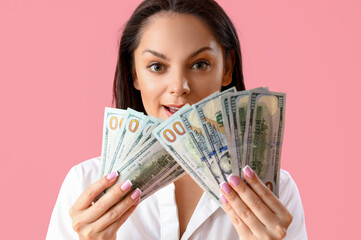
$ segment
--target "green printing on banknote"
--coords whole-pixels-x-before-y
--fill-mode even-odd
[[[175,169],[164,178],[160,181],[155,184],[154,184],[149,188],[143,192],[142,193],[140,198],[140,202],[142,201],[161,188],[164,187],[180,178],[185,175],[185,171],[184,170],[181,166],[177,166]]]
[[[201,129],[201,125],[199,121],[193,108],[186,109],[188,110],[182,111],[179,115],[181,121],[187,132],[190,138],[198,152],[201,160],[209,170],[212,175],[214,179],[218,185],[224,181],[221,174],[221,171],[217,163],[216,164],[215,156],[210,157],[209,151],[210,147],[206,146],[209,144],[203,134]]]
[[[236,151],[239,164],[239,167],[242,168],[243,166],[243,162],[244,162],[242,158],[243,152],[243,147],[244,137],[247,119],[247,112],[249,96],[249,92],[246,93],[238,96],[234,99],[235,103],[234,109],[232,109],[233,114],[234,118],[234,136],[236,144]]]
[[[154,130],[154,134],[163,146],[173,157],[201,187],[218,201],[220,192],[218,186],[209,170],[203,162],[194,145],[181,122],[179,115],[184,111],[192,108],[186,106],[173,115],[161,124]]]
[[[227,144],[227,139],[225,130],[223,124],[223,118],[221,110],[220,96],[225,95],[232,92],[235,92],[235,88],[231,88],[224,91],[218,94],[208,97],[201,101],[193,105],[193,106],[196,111],[199,120],[201,124],[202,131],[207,140],[210,144],[211,149],[208,151],[215,156],[216,162],[220,168],[223,181],[226,181],[227,177],[232,174],[232,167],[231,160]]]
[[[222,115],[225,120],[223,120],[224,124],[223,124],[225,131],[227,145],[231,160],[232,174],[237,175],[239,175],[239,168],[238,161],[236,161],[237,157],[235,151],[235,144],[232,138],[232,129],[231,122],[232,120],[231,115],[230,96],[231,96],[236,93],[230,93],[219,97],[221,104],[221,109]]]
[[[263,183],[272,190],[274,194],[278,197],[279,185],[280,161],[284,127],[285,94],[281,93],[269,92],[265,87],[236,93],[233,89],[211,95],[192,106],[188,105],[179,110],[165,121],[148,116],[130,109],[126,110],[106,108],[104,116],[102,156],[102,163],[100,167],[100,177],[116,169],[120,174],[116,182],[131,180],[133,189],[138,188],[142,190],[141,201],[145,199],[159,189],[183,176],[187,172],[197,183],[202,189],[220,203],[220,191],[219,184],[224,181],[231,173],[238,174],[241,168],[248,164],[257,173]]]
[[[247,141],[245,144],[245,164],[249,165],[258,175],[261,180],[273,191],[277,197],[279,193],[279,181],[280,159],[280,155],[283,138],[284,124],[284,114],[285,94],[281,93],[263,93],[251,92],[250,96],[249,113],[249,120],[246,132]]]
[[[138,188],[143,192],[147,191],[147,190],[167,176],[171,172],[178,167],[178,164],[160,144],[157,139],[153,138],[149,143],[140,149],[137,153],[133,154],[131,158],[128,158],[118,171],[119,175],[117,182],[124,181],[128,179],[131,180],[133,189]]]

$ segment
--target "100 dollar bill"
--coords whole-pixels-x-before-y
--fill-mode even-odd
[[[193,107],[195,110],[202,127],[202,131],[208,142],[211,147],[210,153],[216,155],[216,160],[221,170],[222,176],[226,182],[227,177],[232,174],[232,169],[231,158],[229,152],[229,148],[227,144],[227,137],[223,122],[223,118],[221,108],[220,96],[236,91],[235,88],[231,88],[224,91],[216,95],[208,97],[201,101],[193,105]]]
[[[176,169],[179,165],[162,146],[156,138],[152,137],[147,144],[138,149],[125,161],[122,164],[116,171],[120,174],[116,182],[119,183],[128,179],[132,182],[132,189],[139,188],[143,192],[145,192],[163,179]]]
[[[110,166],[109,172],[111,172],[117,170],[126,156],[125,155],[124,153],[126,149],[130,146],[133,141],[133,138],[136,137],[137,132],[141,130],[143,123],[144,125],[144,121],[143,121],[146,117],[147,116],[142,113],[138,112],[132,109],[128,108],[127,111],[128,114],[124,121],[124,123],[120,131],[121,131],[120,135],[116,144],[117,145],[111,161]]]
[[[248,116],[248,120],[245,132],[244,165],[249,165],[257,174],[262,182],[277,196],[279,195],[280,162],[281,149],[283,140],[284,127],[286,94],[283,93],[251,91],[249,98]]]
[[[193,108],[188,108],[183,110],[179,113],[179,117],[181,121],[196,149],[200,158],[203,163],[209,170],[218,185],[226,180],[222,177],[221,171],[217,163],[215,158],[215,154],[211,155],[209,150],[210,148],[209,144],[206,140],[201,129],[201,125],[199,121]]]
[[[155,123],[156,124],[158,120],[155,118],[151,116],[147,116],[139,125],[139,129],[135,130],[135,135],[130,139],[128,139],[129,141],[128,145],[125,149],[123,153],[123,154],[125,157],[135,149],[135,147],[140,146],[142,139],[144,139],[146,134],[151,131],[151,130]]]
[[[171,183],[176,181],[180,178],[184,176],[186,173],[182,167],[181,166],[177,166],[174,170],[161,180],[147,189],[144,193],[143,191],[142,194],[140,198],[140,202],[144,200],[148,197],[155,192]]]
[[[108,174],[108,170],[110,166],[110,158],[112,154],[115,150],[115,145],[120,134],[120,130],[124,119],[127,113],[126,110],[106,107],[105,109],[103,127],[103,135],[102,148],[101,159],[102,159],[101,163],[101,167],[99,175],[99,179],[105,175]]]
[[[153,133],[155,136],[163,146],[171,155],[197,183],[203,190],[219,201],[220,191],[219,187],[212,175],[210,171],[202,161],[200,156],[196,149],[196,147],[187,133],[179,117],[182,112],[193,108],[188,105],[186,105],[157,127],[154,129]]]

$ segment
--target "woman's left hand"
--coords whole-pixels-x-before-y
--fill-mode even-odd
[[[274,240],[283,239],[286,235],[287,230],[292,221],[292,216],[285,206],[278,199],[259,179],[250,167],[246,166],[243,171],[246,180],[249,186],[237,176],[233,175],[228,179],[230,183],[225,183],[221,184],[221,189],[223,194],[221,198],[224,209],[230,218],[232,223],[237,230],[240,240],[248,240],[257,239],[266,240],[270,239]]]

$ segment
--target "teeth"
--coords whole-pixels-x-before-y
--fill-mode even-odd
[[[175,112],[179,110],[181,108],[172,107],[168,107],[171,112]]]

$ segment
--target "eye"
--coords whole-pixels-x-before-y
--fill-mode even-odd
[[[210,64],[206,61],[199,61],[195,63],[194,63],[192,67],[192,69],[199,70],[204,70],[208,68],[209,68]]]
[[[151,72],[160,72],[164,70],[165,68],[164,66],[158,63],[155,63],[151,64],[146,68],[150,69]]]

